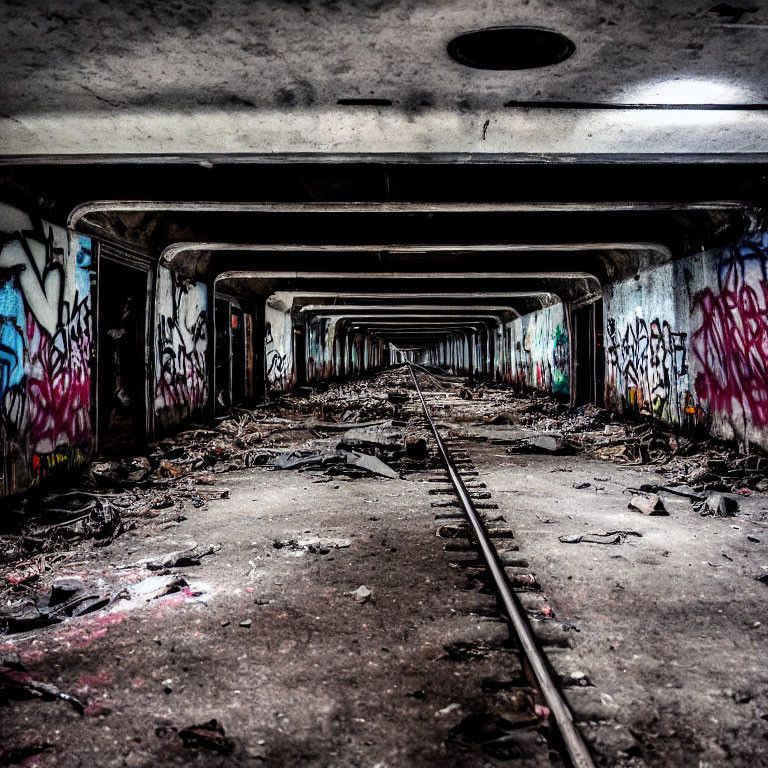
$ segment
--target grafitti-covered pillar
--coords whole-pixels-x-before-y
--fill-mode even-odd
[[[91,284],[93,245],[91,238],[66,231],[17,208],[0,204],[0,231],[2,238],[0,249],[0,428],[3,438],[3,495],[20,492],[42,481],[52,473],[81,465],[90,458],[93,437],[92,420],[91,360],[93,339]]]
[[[156,270],[155,301],[155,360],[154,416],[161,429],[179,423],[194,413],[203,411],[209,400],[209,321],[208,304],[209,288],[207,284],[186,278],[164,267]]]

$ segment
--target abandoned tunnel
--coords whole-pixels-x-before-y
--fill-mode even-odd
[[[584,2],[305,2],[57,3],[1,3],[8,46],[0,62],[0,473],[0,765],[145,767],[161,765],[392,768],[426,766],[768,766],[768,591],[768,105],[768,10],[750,6]]]

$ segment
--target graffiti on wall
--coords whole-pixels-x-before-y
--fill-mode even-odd
[[[272,331],[271,323],[268,320],[265,324],[265,349],[266,375],[267,381],[272,388],[281,391],[287,388],[289,381],[289,369],[287,352],[281,352],[276,346]]]
[[[569,341],[565,323],[564,306],[554,305],[524,317],[513,322],[511,333],[511,365],[517,385],[568,395],[570,391],[569,360]]]
[[[17,209],[3,207],[0,216],[2,243],[0,251],[0,423],[14,459],[22,460],[28,466],[14,469],[14,475],[22,485],[26,475],[33,483],[38,473],[34,469],[49,465],[47,457],[84,454],[68,449],[90,442],[92,436],[91,415],[91,378],[90,367],[92,328],[90,291],[91,239],[83,236],[68,236],[64,230],[31,218]]]
[[[687,334],[674,331],[668,322],[657,318],[649,322],[641,317],[636,317],[620,328],[615,318],[608,318],[606,324],[607,385],[609,402],[618,401],[622,408],[680,424],[684,414],[692,408],[687,390]]]
[[[750,425],[764,430],[768,425],[768,281],[767,276],[768,232],[743,241],[721,255],[716,265],[718,285],[703,290],[694,297],[693,308],[697,316],[697,326],[691,337],[691,354],[695,362],[695,392],[712,414],[717,414],[729,423],[735,436],[746,436]]]
[[[158,275],[157,294],[156,370],[155,406],[157,414],[173,412],[177,421],[202,408],[208,400],[207,353],[207,285],[185,278],[170,270],[161,268]]]

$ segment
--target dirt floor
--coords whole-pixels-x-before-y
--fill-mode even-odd
[[[474,449],[476,467],[514,526],[519,544],[547,593],[558,620],[572,626],[573,648],[552,659],[556,669],[565,676],[577,669],[587,675],[593,686],[566,689],[577,718],[591,722],[584,734],[596,741],[597,751],[623,764],[706,766],[768,766],[768,675],[766,585],[754,579],[767,571],[768,500],[763,493],[740,500],[740,515],[727,518],[702,517],[684,497],[660,493],[669,516],[647,516],[628,508],[627,488],[664,479],[638,468],[624,468],[578,456],[512,456],[484,444]],[[619,544],[561,543],[559,536],[626,531]],[[639,757],[633,762],[620,758],[621,752]]]
[[[562,765],[547,741],[547,711],[526,687],[514,644],[461,540],[441,538],[454,513],[433,460],[380,454],[396,471],[394,478],[335,463],[283,470],[246,464],[288,456],[287,450],[336,444],[343,423],[386,417],[415,438],[424,434],[402,373],[280,404],[280,413],[242,415],[212,432],[167,442],[154,457],[130,464],[136,489],[111,492],[101,505],[122,505],[122,523],[46,547],[43,554],[14,554],[26,541],[0,533],[5,554],[0,653],[0,765],[78,766],[237,765],[356,767]],[[466,451],[465,469],[487,508],[485,518],[514,529],[518,560],[508,572],[535,575],[540,591],[520,594],[598,764],[622,766],[768,766],[768,675],[765,614],[768,528],[768,495],[755,489],[725,494],[739,503],[729,517],[704,516],[689,496],[704,498],[721,479],[703,476],[698,465],[718,458],[690,458],[615,424],[586,424],[584,412],[566,414],[554,401],[516,397],[510,390],[480,391],[443,378],[423,382],[455,452]],[[27,626],[30,600],[53,602],[54,588],[91,599],[87,613],[47,626]],[[670,487],[688,496],[658,490],[668,516],[648,516],[627,507],[637,487]],[[531,452],[530,437],[565,439],[576,453]],[[100,506],[90,516],[104,526],[105,510]]]

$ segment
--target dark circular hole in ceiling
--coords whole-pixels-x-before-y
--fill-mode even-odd
[[[490,70],[518,70],[544,67],[559,63],[570,57],[575,52],[575,45],[571,40],[556,31],[535,27],[508,26],[482,29],[462,34],[450,41],[447,47],[448,53],[456,61],[471,68]]]

